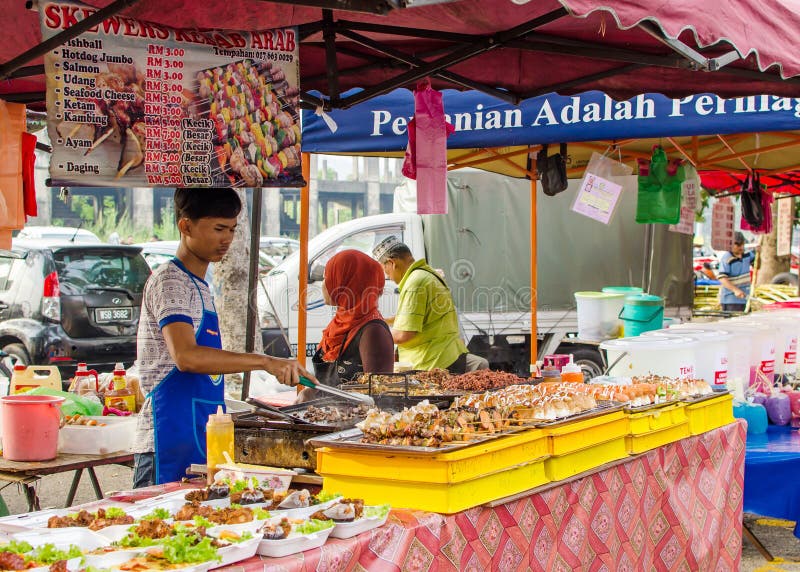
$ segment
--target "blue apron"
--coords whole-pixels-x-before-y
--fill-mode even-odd
[[[148,396],[152,401],[155,442],[155,468],[157,484],[178,481],[186,475],[186,469],[192,464],[206,464],[206,425],[209,415],[216,412],[218,405],[224,405],[224,387],[222,375],[214,377],[204,374],[181,372],[176,365]],[[222,348],[218,319],[213,303],[211,310],[206,309],[200,289],[194,276],[177,259],[172,261],[189,275],[198,292],[203,308],[202,317],[195,336],[197,345],[217,349]]]

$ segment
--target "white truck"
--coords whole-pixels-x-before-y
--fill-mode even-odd
[[[449,215],[418,215],[411,211],[358,218],[329,228],[309,241],[308,323],[305,355],[312,356],[335,309],[324,305],[320,288],[326,262],[337,252],[351,247],[371,254],[372,247],[391,234],[406,243],[417,258],[425,257],[433,267],[444,271],[458,309],[463,336],[470,350],[489,359],[492,368],[526,374],[529,369],[531,324],[530,315],[530,182],[474,170],[448,174]],[[671,314],[692,307],[692,236],[655,228],[653,243],[654,261],[648,267],[645,252],[645,225],[635,224],[636,177],[625,179],[623,194],[611,224],[605,225],[570,211],[580,181],[574,181],[566,191],[554,197],[538,195],[538,278],[537,309],[539,354],[572,353],[587,375],[596,375],[603,371],[603,360],[595,342],[578,340],[574,291],[597,290],[606,285],[642,285],[643,279],[650,282],[650,292],[666,297]],[[266,353],[287,356],[297,351],[297,330],[299,253],[294,253],[262,279],[259,295],[259,308]],[[398,298],[396,284],[388,280],[379,307],[385,316],[394,316]],[[394,207],[416,208],[399,187]]]

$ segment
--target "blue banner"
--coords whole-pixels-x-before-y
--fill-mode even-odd
[[[776,131],[800,130],[800,99],[764,95],[724,100],[710,93],[673,100],[658,94],[644,94],[626,101],[616,101],[601,92],[594,91],[572,96],[552,94],[526,100],[516,107],[479,92],[443,90],[445,112],[457,131],[448,138],[448,148],[455,149],[514,146],[564,142]],[[413,94],[408,90],[400,89],[347,110],[334,110],[328,114],[338,126],[334,134],[322,118],[311,111],[303,111],[302,148],[303,152],[371,152],[402,151],[407,143],[407,125],[414,112]]]

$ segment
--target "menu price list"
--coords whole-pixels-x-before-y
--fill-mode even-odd
[[[148,184],[156,186],[212,186],[211,159],[213,149],[212,140],[213,124],[209,119],[193,117],[191,112],[192,92],[185,88],[184,49],[168,47],[156,44],[149,44],[147,50],[145,85],[145,113],[146,129],[145,172]]]

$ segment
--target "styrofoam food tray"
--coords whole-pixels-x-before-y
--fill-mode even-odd
[[[132,553],[129,551],[118,551],[100,555],[90,555],[86,556],[85,561],[87,567],[89,566],[100,569],[116,569],[122,564],[132,559],[138,554],[144,553],[144,549],[139,549]],[[182,572],[207,572],[213,566],[217,564],[216,562],[205,562],[184,567],[171,569],[172,570],[179,570]]]
[[[279,540],[270,540],[264,539],[259,543],[257,554],[264,556],[279,558],[320,547],[325,544],[333,529],[332,527],[309,535],[300,535],[290,534],[287,538]]]
[[[12,535],[14,539],[27,542],[35,547],[45,544],[54,544],[59,550],[65,550],[71,545],[77,546],[86,552],[109,546],[110,541],[105,537],[85,528],[75,527],[70,528],[52,529],[31,531],[19,533]]]
[[[249,540],[220,549],[219,554],[222,558],[221,562],[212,564],[211,570],[236,563],[254,556],[256,553],[262,540],[262,535],[258,534]]]
[[[332,538],[346,539],[379,527],[386,523],[389,513],[381,517],[370,517],[366,518],[362,517],[351,522],[336,523],[331,534]]]

